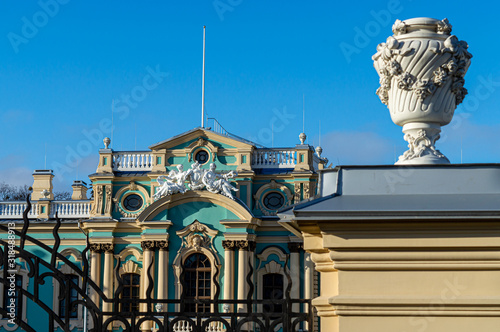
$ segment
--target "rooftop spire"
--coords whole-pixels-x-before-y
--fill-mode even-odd
[[[203,26],[203,56],[202,75],[202,118],[201,127],[204,128],[205,117],[204,102],[205,79],[205,34],[206,26]]]

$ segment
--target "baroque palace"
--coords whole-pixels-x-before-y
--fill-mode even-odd
[[[118,286],[116,272],[123,282],[122,298],[145,298],[149,284],[147,273],[149,267],[155,281],[151,296],[156,299],[179,299],[184,288],[187,299],[212,299],[216,292],[215,278],[221,289],[220,297],[226,299],[246,299],[249,288],[246,277],[253,268],[254,297],[261,299],[283,299],[288,282],[284,269],[289,259],[292,298],[312,298],[317,290],[317,279],[310,257],[302,248],[302,239],[280,225],[276,213],[280,209],[313,197],[317,190],[318,172],[328,161],[321,157],[321,149],[304,144],[305,135],[301,135],[301,143],[291,148],[264,148],[221,130],[217,132],[204,128],[196,128],[182,134],[152,145],[148,151],[115,151],[109,147],[110,139],[104,138],[105,147],[99,150],[99,162],[95,173],[88,176],[92,184],[88,187],[84,181],[74,181],[71,201],[53,200],[52,181],[54,175],[51,170],[36,170],[33,175],[32,209],[29,214],[31,236],[50,246],[56,245],[52,234],[56,216],[61,219],[59,252],[81,267],[86,240],[85,233],[89,234],[90,250],[89,254],[90,276],[108,298],[112,298]],[[46,313],[25,297],[7,293],[5,284],[0,284],[1,303],[6,304],[12,298],[16,303],[16,314],[41,331],[48,325]],[[27,202],[0,202],[0,218],[6,223],[14,223],[18,229],[22,228],[22,214]],[[58,298],[59,284],[55,279],[40,288],[44,298],[50,300],[54,313],[64,316],[63,300]],[[16,265],[16,281],[21,287],[29,289],[28,266],[21,262]],[[70,313],[72,331],[83,329],[83,311],[80,305],[77,310]],[[4,317],[0,322],[0,330],[16,331],[19,327]],[[193,303],[186,311],[209,312],[210,305]],[[101,301],[95,291],[90,295],[103,311],[110,310],[112,305]],[[130,312],[140,309],[138,304],[125,303],[120,305],[120,312]],[[73,271],[61,261],[56,267],[67,275]],[[225,311],[244,310],[239,306],[225,306]],[[37,247],[27,245],[27,250],[37,253]],[[150,332],[152,325],[145,323],[142,328]],[[93,190],[91,199],[87,199],[89,187]],[[48,256],[38,252],[42,259],[51,260]],[[79,295],[75,292],[68,296],[77,299]],[[82,282],[74,275],[74,282]],[[167,306],[161,310],[175,309]],[[187,274],[181,278],[181,270]]]
[[[116,152],[109,148],[109,139],[105,139],[96,173],[91,175],[93,199],[86,199],[86,184],[74,182],[73,201],[53,201],[51,170],[35,171],[31,212],[21,221],[27,202],[0,202],[2,256],[0,330],[16,330],[23,321],[8,322],[11,314],[43,329],[70,321],[68,331],[82,326],[82,311],[69,310],[67,304],[87,294],[61,291],[58,287],[86,282],[86,276],[77,273],[72,283],[74,265],[88,266],[86,258],[90,247],[91,304],[88,311],[104,315],[102,331],[129,323],[116,310],[133,322],[137,311],[146,316],[132,330],[150,331],[167,322],[160,331],[246,331],[401,332],[488,332],[500,330],[500,164],[452,164],[436,147],[442,127],[450,123],[456,108],[467,95],[464,78],[472,59],[467,43],[451,34],[452,27],[447,19],[417,18],[394,22],[392,36],[378,46],[373,61],[381,82],[376,94],[387,107],[394,123],[401,126],[408,148],[393,165],[349,166],[325,167],[327,160],[321,157],[321,149],[304,144],[305,134],[300,135],[301,144],[285,149],[266,149],[239,138],[200,127],[152,146],[148,152]],[[41,260],[54,269],[50,275],[66,281],[51,284],[38,273]],[[40,293],[64,322],[49,315],[31,301],[40,299]],[[178,310],[178,298],[189,300],[181,310],[195,314],[171,319],[169,312]],[[17,234],[16,249],[8,250],[7,232]],[[312,304],[320,321],[312,320]],[[46,244],[64,254],[56,256]],[[10,260],[10,252],[22,255]],[[153,304],[159,306],[154,314],[150,311]]]

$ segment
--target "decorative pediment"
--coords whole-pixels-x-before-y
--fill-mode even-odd
[[[209,151],[211,156],[211,161],[214,162],[217,157],[218,151],[219,153],[219,148],[217,147],[212,143],[206,139],[200,136],[197,140],[192,143],[187,147],[184,150],[188,158],[189,163],[193,160],[195,152],[197,151],[199,147],[203,147]]]
[[[119,272],[120,275],[131,273],[136,274],[140,274],[142,269],[139,266],[136,262],[129,260],[123,264],[120,269]]]
[[[149,146],[150,150],[168,149],[175,149],[179,146],[181,146],[187,142],[192,142],[190,141],[196,140],[200,137],[202,137],[206,140],[210,140],[221,144],[230,149],[238,149],[243,148],[248,149],[253,147],[255,145],[253,143],[245,140],[239,139],[225,135],[214,132],[214,131],[203,128],[196,128],[181,134],[168,139]]]
[[[202,247],[211,251],[215,252],[213,244],[214,239],[218,232],[217,230],[213,229],[208,226],[201,223],[196,219],[192,224],[175,233],[182,239],[182,244],[179,252],[186,250],[193,250],[200,251]]]
[[[275,261],[270,261],[269,263],[265,265],[266,274],[267,273],[279,274],[283,273],[283,266]]]

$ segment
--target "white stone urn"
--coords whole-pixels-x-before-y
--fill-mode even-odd
[[[392,28],[394,35],[389,37],[386,42],[377,45],[377,53],[373,56],[374,66],[380,77],[380,86],[376,92],[383,103],[388,105],[393,123],[403,127],[404,138],[408,143],[409,150],[400,157],[396,164],[448,164],[449,160],[435,148],[435,143],[439,138],[441,127],[450,123],[457,105],[462,102],[467,92],[464,86],[464,76],[468,69],[472,55],[467,50],[468,44],[451,34],[452,27],[447,19],[441,20],[429,18],[414,18],[403,21],[396,20]]]

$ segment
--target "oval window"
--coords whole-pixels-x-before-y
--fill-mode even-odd
[[[127,196],[126,196],[124,200],[123,201],[123,205],[126,210],[131,211],[135,211],[139,210],[142,206],[143,204],[143,200],[141,196],[137,194],[131,194]]]
[[[284,205],[285,201],[284,197],[281,193],[277,192],[271,192],[264,196],[263,203],[266,208],[270,210],[277,210],[281,208]]]
[[[207,151],[202,149],[203,150],[198,151],[196,154],[194,159],[200,164],[204,164],[208,161],[209,157],[209,155]]]

